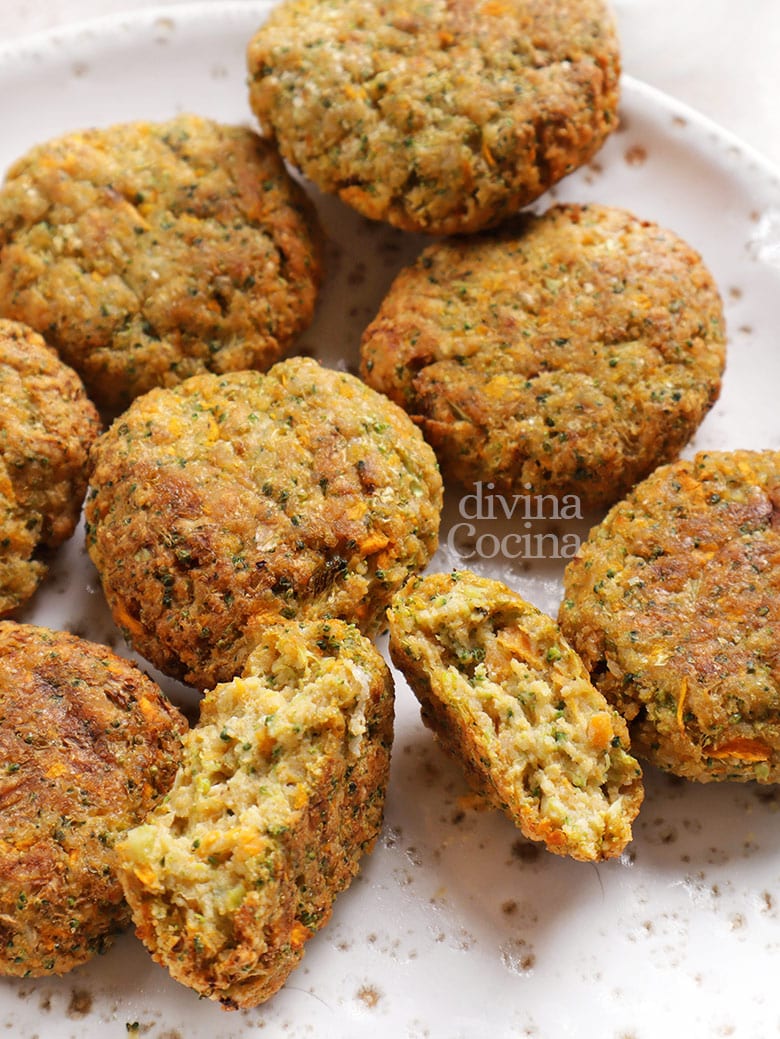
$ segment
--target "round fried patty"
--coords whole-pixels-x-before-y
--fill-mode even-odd
[[[38,334],[20,323],[0,319],[0,617],[9,614],[31,597],[48,569],[40,554],[59,545],[71,536],[77,523],[87,483],[86,467],[88,448],[101,431],[99,417],[76,373],[62,362]]]
[[[559,617],[563,631],[586,662],[595,684],[629,721],[633,747],[664,769],[694,780],[740,779],[778,782],[780,770],[780,452],[706,452],[659,469],[609,512],[566,569],[564,598]]]
[[[434,454],[404,412],[349,374],[325,369],[310,359],[295,358],[276,365],[267,375],[251,372],[196,377],[170,390],[156,390],[138,399],[99,441],[91,455],[91,484],[86,507],[88,547],[116,620],[137,649],[164,671],[205,688],[236,675],[266,624],[283,619],[328,615],[353,621],[367,634],[384,624],[384,610],[393,593],[411,573],[425,566],[436,547],[443,489]]]
[[[277,139],[283,155],[323,190],[336,194],[364,215],[410,230],[441,234],[475,231],[496,223],[534,199],[596,152],[617,122],[619,50],[612,20],[603,0],[397,0],[289,0],[275,9],[249,45],[250,101],[264,131]]]
[[[319,279],[319,253],[311,208],[273,148],[249,131],[186,115],[158,124],[139,122],[71,134],[35,147],[13,165],[0,192],[0,312],[35,327],[81,375],[97,403],[116,409],[155,385],[170,385],[199,372],[269,367],[311,318]]]
[[[716,286],[697,253],[673,233],[616,208],[565,205],[525,219],[500,234],[448,240],[427,247],[416,262],[398,275],[362,342],[362,375],[371,386],[386,393],[412,415],[436,450],[445,473],[464,482],[493,481],[500,491],[577,494],[584,505],[610,504],[657,465],[676,456],[718,396],[725,355],[722,308]]]
[[[138,824],[170,787],[180,758],[180,737],[187,723],[163,696],[157,686],[134,665],[100,646],[65,633],[7,621],[0,623],[0,972],[14,976],[65,973],[107,947],[116,931],[129,923],[129,914],[115,870],[114,842],[130,827]]]

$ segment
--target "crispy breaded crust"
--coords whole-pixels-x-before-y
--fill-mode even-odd
[[[78,132],[38,145],[13,165],[0,192],[0,313],[26,322],[47,336],[49,342],[80,374],[99,405],[117,410],[154,385],[172,385],[195,373],[269,367],[311,319],[320,277],[320,252],[313,208],[286,171],[276,151],[250,131],[183,114],[163,123],[138,122]]]
[[[371,851],[381,826],[392,738],[393,692],[391,673],[375,649],[354,627],[335,620],[270,627],[248,662],[244,677],[206,693],[200,722],[185,739],[185,757],[170,795],[118,848],[121,877],[140,938],[175,979],[229,1008],[256,1006],[277,991],[303,955],[305,942],[329,920],[336,895],[352,881],[362,856]]]
[[[20,323],[0,319],[0,543],[0,616],[8,615],[31,597],[48,570],[41,553],[58,546],[72,535],[78,521],[87,483],[87,452],[100,430],[100,419],[77,374],[63,363],[38,334]]]
[[[590,683],[581,661],[562,636],[556,623],[502,584],[464,571],[413,578],[395,597],[389,610],[391,655],[421,703],[423,720],[435,733],[443,748],[464,767],[470,784],[494,806],[503,810],[529,839],[543,841],[550,851],[589,862],[619,855],[631,838],[631,825],[643,798],[640,767],[630,753],[626,724]]]
[[[168,703],[155,683],[132,664],[103,647],[62,632],[6,621],[0,623],[0,954],[0,973],[21,976],[65,973],[107,948],[116,932],[129,923],[129,915],[115,871],[114,843],[128,828],[140,822],[169,788],[181,756],[180,734],[187,728],[183,716]]]
[[[603,0],[415,0],[289,0],[275,8],[249,45],[250,102],[264,132],[276,139],[284,156],[323,190],[336,194],[366,217],[385,220],[403,229],[438,234],[472,232],[502,221],[594,155],[617,123],[619,48],[612,19]]]
[[[196,377],[171,390],[154,390],[134,404],[97,443],[91,455],[91,486],[86,506],[88,547],[114,616],[136,648],[162,670],[205,688],[239,674],[247,656],[269,622],[332,615],[354,621],[367,634],[384,624],[386,603],[411,573],[424,567],[436,548],[443,490],[434,454],[403,411],[350,375],[323,368],[311,359],[294,358],[276,365],[267,375],[252,372]]]
[[[724,323],[718,291],[700,256],[675,234],[617,208],[567,205],[553,207],[541,217],[529,216],[499,234],[449,240],[427,247],[414,265],[400,272],[362,340],[362,374],[366,381],[408,410],[435,449],[446,475],[466,483],[492,480],[498,489],[522,493],[576,494],[584,506],[611,504],[659,463],[674,459],[718,397],[725,358]]]
[[[637,751],[665,770],[699,781],[731,779],[772,783],[780,781],[780,672],[777,665],[780,633],[780,452],[712,451],[658,469],[606,515],[566,568],[564,599],[558,616],[563,630],[586,663],[595,684],[628,720]]]

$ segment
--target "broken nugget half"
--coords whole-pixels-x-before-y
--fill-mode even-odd
[[[304,943],[330,918],[334,897],[352,881],[362,856],[371,850],[381,826],[393,728],[393,686],[389,669],[371,643],[353,626],[337,620],[270,627],[248,661],[244,675],[205,694],[200,722],[185,739],[184,759],[168,799],[118,846],[121,879],[140,938],[175,979],[228,1008],[252,1007],[266,1000],[281,987],[302,956]]]
[[[561,634],[555,622],[501,583],[464,571],[413,578],[394,599],[389,611],[391,656],[421,703],[423,721],[434,731],[444,749],[464,767],[471,785],[494,806],[503,810],[529,839],[543,841],[550,851],[584,861],[595,861],[619,855],[631,838],[631,825],[643,798],[640,766],[630,753],[627,725],[593,686],[582,663]]]

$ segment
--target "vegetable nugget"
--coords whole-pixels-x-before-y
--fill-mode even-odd
[[[272,627],[249,659],[244,675],[205,694],[200,724],[185,738],[185,757],[168,799],[118,847],[121,877],[140,938],[175,979],[229,1008],[257,1006],[278,990],[304,953],[304,943],[330,918],[334,897],[352,881],[362,856],[372,849],[381,825],[392,737],[393,691],[389,669],[371,644],[352,626],[337,621]]]
[[[559,615],[561,627],[588,666],[595,684],[628,720],[636,751],[667,771],[692,780],[754,780],[773,784],[780,779],[780,451],[711,451],[658,469],[612,510],[592,532],[564,573],[564,598]]]
[[[619,48],[612,18],[603,0],[404,0],[289,0],[275,8],[249,45],[250,102],[264,132],[277,140],[283,156],[326,192],[335,193],[360,213],[407,230],[439,234],[473,232],[504,220],[593,156],[617,123]]]
[[[72,133],[36,146],[12,166],[0,191],[0,312],[42,332],[64,360],[78,371],[98,405],[116,411],[153,386],[171,385],[199,372],[269,367],[311,320],[320,278],[320,245],[314,212],[302,190],[292,181],[276,151],[248,130],[184,114],[162,123],[137,122]]]
[[[643,798],[640,767],[630,753],[626,724],[589,682],[584,666],[562,636],[556,623],[502,584],[465,571],[414,578],[395,596],[390,611],[390,654],[421,703],[423,720],[435,733],[444,749],[465,768],[470,784],[494,806],[503,810],[529,839],[543,841],[550,851],[588,862],[619,855],[631,838],[631,825]]]
[[[658,464],[675,458],[717,399],[725,360],[724,323],[719,293],[700,256],[675,234],[617,208],[560,204],[540,216],[529,215],[497,234],[439,242],[423,251],[416,263],[399,274],[362,340],[362,374],[367,382],[407,409],[436,451],[445,474],[462,482],[491,481],[499,490],[517,493],[577,495],[585,506],[610,505]]]
[[[87,484],[87,453],[100,431],[99,416],[76,373],[62,362],[38,334],[20,323],[0,319],[0,616],[8,615],[30,599],[47,572],[46,553],[66,541],[76,528]]]
[[[350,375],[323,368],[310,359],[295,358],[276,365],[267,375],[251,372],[193,377],[174,389],[152,391],[134,404],[97,443],[91,455],[91,481],[86,508],[88,546],[114,616],[135,647],[163,671],[205,688],[239,674],[248,655],[269,622],[334,615],[354,622],[368,635],[384,624],[384,611],[394,591],[412,574],[425,566],[436,548],[443,489],[434,455],[403,411]]]
[[[115,841],[141,821],[169,789],[181,757],[181,735],[186,728],[185,718],[166,700],[155,683],[130,662],[114,655],[106,648],[62,632],[6,621],[0,624],[0,973],[22,976],[62,974],[108,948],[116,932],[129,923],[129,912],[116,874]]]

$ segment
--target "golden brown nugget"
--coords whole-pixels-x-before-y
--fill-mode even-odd
[[[311,320],[320,278],[320,248],[313,210],[301,189],[291,180],[275,150],[247,129],[224,125],[189,114],[160,123],[136,122],[72,133],[36,146],[10,168],[0,194],[0,313],[35,327],[80,374],[98,405],[117,410],[154,385],[171,385],[199,372],[268,368]]]
[[[565,571],[564,599],[558,616],[561,626],[591,672],[594,683],[627,719],[636,751],[665,770],[692,780],[756,780],[767,784],[780,781],[780,672],[777,665],[780,640],[780,452],[712,451],[658,469],[612,510],[594,530]]]
[[[134,665],[103,647],[63,632],[5,621],[0,626],[0,974],[26,976],[65,973],[106,949],[131,918],[116,873],[114,843],[131,827],[140,822],[170,787],[181,756],[181,735],[187,723],[151,680]]]
[[[354,621],[368,635],[384,625],[384,611],[394,591],[412,574],[426,565],[437,546],[442,487],[435,456],[403,411],[350,375],[321,367],[310,359],[294,358],[276,365],[267,375],[253,372],[195,377],[170,390],[155,390],[135,402],[97,443],[91,455],[91,484],[86,507],[88,547],[115,618],[137,650],[166,672],[205,688],[239,675],[247,656],[269,622],[333,615]]]
[[[555,622],[499,582],[464,571],[413,578],[395,597],[389,612],[391,657],[420,701],[423,719],[449,754],[464,767],[470,784],[492,804],[506,813],[528,839],[543,841],[550,851],[584,861],[596,861],[619,855],[631,838],[631,825],[643,798],[640,767],[629,751],[628,732],[624,721],[591,684],[584,666],[561,634]]]
[[[363,337],[361,373],[366,381],[408,410],[435,449],[445,474],[462,482],[492,481],[499,492],[577,495],[584,507],[611,504],[660,463],[676,457],[718,397],[725,360],[724,322],[718,290],[698,254],[676,235],[623,210],[601,206],[560,205],[539,216],[531,215],[499,234],[449,240],[429,246],[413,265],[401,271]]]
[[[256,1006],[280,988],[303,955],[305,942],[329,920],[335,897],[356,875],[361,857],[371,851],[381,826],[392,738],[393,692],[389,669],[371,644],[350,624],[322,621],[304,625],[291,624],[272,627],[249,659],[244,676],[205,694],[200,724],[185,738],[185,757],[169,797],[118,848],[121,877],[140,938],[174,978],[228,1008]]]
[[[611,14],[603,0],[391,0],[380,5],[371,0],[289,0],[275,8],[249,45],[250,102],[264,132],[277,141],[283,156],[326,192],[335,193],[365,216],[386,221],[405,230],[442,234],[473,232],[505,219],[594,155],[617,124],[619,49]]]
[[[87,483],[87,453],[100,431],[100,419],[77,374],[62,362],[38,334],[20,323],[0,319],[0,616],[7,616],[31,598],[47,571],[46,555],[72,536],[78,521]]]

